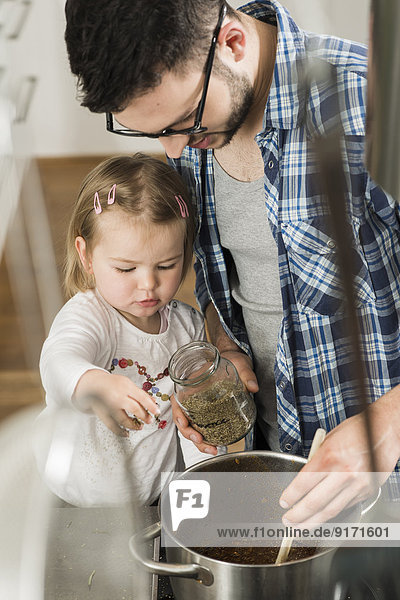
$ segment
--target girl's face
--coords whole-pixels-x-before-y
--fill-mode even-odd
[[[180,285],[184,260],[184,228],[177,223],[164,225],[148,224],[131,216],[117,206],[96,216],[98,220],[96,238],[91,252],[88,251],[85,240],[81,237],[76,238],[76,247],[85,270],[94,276],[97,289],[104,299],[137,327],[145,331],[156,332],[159,324],[158,310],[169,302],[175,295]]]

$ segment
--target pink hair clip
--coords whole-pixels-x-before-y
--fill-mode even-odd
[[[115,202],[116,188],[116,184],[114,184],[110,189],[110,190],[108,194],[107,204],[110,205],[114,203]],[[98,192],[96,192],[94,196],[94,209],[96,214],[100,214],[102,211],[102,209],[100,201]]]
[[[101,206],[98,192],[96,192],[94,196],[94,209],[96,214],[100,214],[102,212],[102,208]]]
[[[175,195],[175,198],[179,205],[180,209],[181,216],[184,218],[188,217],[189,215],[188,211],[187,206],[181,195]]]
[[[114,184],[110,189],[108,196],[107,204],[110,205],[114,203],[115,201],[116,188],[116,184]]]

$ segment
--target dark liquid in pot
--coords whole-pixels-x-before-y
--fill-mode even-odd
[[[270,564],[274,564],[276,560],[280,547],[201,547],[199,548],[189,548],[193,551],[199,554],[213,559],[236,564],[250,564],[255,565]],[[313,547],[291,547],[288,558],[286,562],[289,562],[312,557],[317,552],[317,548]]]
[[[256,452],[252,455],[239,453],[232,456],[226,455],[216,462],[206,461],[196,466],[194,470],[198,472],[263,472],[298,471],[303,465],[295,462],[283,463],[278,457]],[[190,547],[194,552],[212,559],[230,563],[246,565],[262,565],[275,564],[280,547],[265,547],[261,546],[255,547],[235,547]],[[309,558],[329,549],[325,547],[308,547],[296,545],[294,540],[286,562],[291,562]],[[274,490],[275,501],[277,505],[282,490]]]

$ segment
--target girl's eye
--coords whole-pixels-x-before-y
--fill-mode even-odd
[[[124,269],[116,267],[116,270],[121,273],[128,273],[135,270],[135,267],[130,268],[126,269]]]
[[[161,265],[157,268],[160,270],[168,270],[173,268],[174,266],[175,268],[175,263],[170,265],[165,266],[161,266]]]

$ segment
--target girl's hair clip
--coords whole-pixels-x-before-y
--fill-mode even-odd
[[[179,205],[181,216],[184,218],[188,217],[189,215],[188,211],[187,206],[181,195],[175,195],[175,198]]]
[[[116,188],[116,184],[114,184],[110,189],[110,190],[108,194],[107,204],[110,205],[114,203],[115,202]],[[102,211],[102,209],[100,201],[98,192],[96,192],[94,196],[94,209],[96,214],[100,214]]]
[[[108,196],[107,204],[110,205],[114,203],[115,201],[116,188],[116,184],[114,184],[110,189]]]
[[[96,214],[100,214],[102,212],[102,208],[100,203],[99,196],[98,192],[96,192],[94,196],[94,209]]]

